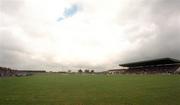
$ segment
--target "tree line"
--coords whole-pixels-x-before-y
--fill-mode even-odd
[[[94,73],[95,71],[94,70],[90,70],[86,69],[83,71],[81,68],[80,70],[79,68],[78,73]]]

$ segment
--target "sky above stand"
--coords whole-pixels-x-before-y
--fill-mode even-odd
[[[79,69],[95,69],[96,71],[100,71],[117,68],[120,63],[132,62],[142,60],[166,57],[170,57],[180,59],[180,12],[179,14],[180,6],[180,0],[149,0],[151,1],[143,0],[0,0],[0,66],[18,69],[32,69],[52,71],[65,71],[69,70],[76,71]]]

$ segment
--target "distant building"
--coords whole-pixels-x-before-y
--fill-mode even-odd
[[[45,73],[47,71],[43,70],[17,70],[20,72],[33,73]]]
[[[16,76],[28,76],[39,73],[45,73],[47,71],[41,70],[17,70]]]
[[[14,70],[10,68],[2,67],[0,67],[0,77],[4,77],[15,76],[27,76],[31,75],[35,73],[44,73],[47,71],[37,70]]]
[[[173,74],[178,72],[179,70],[180,72],[180,61],[176,59],[170,58],[163,58],[159,59],[149,60],[144,61],[134,62],[122,64],[119,64],[119,66],[125,67],[129,68],[123,72],[125,73],[129,73],[142,74],[148,74],[163,73],[168,73]]]
[[[114,69],[106,71],[106,74],[122,74],[127,70],[125,69]]]

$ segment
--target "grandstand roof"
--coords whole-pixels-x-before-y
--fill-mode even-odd
[[[172,64],[180,63],[180,60],[175,59],[171,58],[159,58],[161,59],[156,59],[143,61],[135,62],[127,63],[123,64],[119,64],[119,66],[128,67],[133,67],[146,66],[157,65]]]

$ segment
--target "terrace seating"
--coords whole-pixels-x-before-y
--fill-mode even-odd
[[[161,59],[157,59],[142,61],[134,62],[122,64],[119,64],[119,66],[126,67],[130,68],[126,70],[125,73],[135,73],[137,74],[142,73],[146,74],[147,73],[153,74],[158,73],[176,73],[176,71],[178,68],[179,66],[180,68],[180,60],[175,59],[171,58],[159,58]]]
[[[177,70],[179,66],[177,65],[163,65],[161,66],[147,67],[132,68],[127,69],[126,72],[127,73],[143,74],[147,74],[148,72],[148,74],[163,73],[173,73]]]
[[[9,69],[11,68],[0,67],[0,77],[12,76],[16,76],[15,75],[17,71],[15,70]]]

